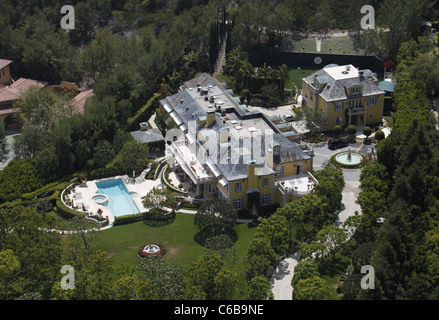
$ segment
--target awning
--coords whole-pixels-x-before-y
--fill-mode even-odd
[[[189,144],[192,144],[196,142],[194,136],[193,138],[192,134],[187,134],[186,136],[188,140]]]
[[[171,112],[170,115],[172,119],[173,119],[177,126],[179,126],[183,123],[175,112]]]
[[[224,187],[226,187],[228,183],[226,179],[224,178],[219,181],[219,183]]]
[[[172,106],[171,108],[168,104],[165,104],[164,107],[165,111],[169,112],[168,113],[172,112],[173,108],[172,110]]]
[[[212,172],[215,176],[215,177],[219,177],[220,176],[220,172],[219,171],[213,163],[212,164],[210,160],[208,160],[207,163],[208,166]]]

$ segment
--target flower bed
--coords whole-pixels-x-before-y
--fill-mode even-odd
[[[151,253],[144,251],[145,247],[149,245],[145,245],[140,248],[138,252],[138,254],[141,258],[154,257],[164,256],[167,252],[167,249],[161,244],[152,244],[159,247],[159,251],[155,253]]]

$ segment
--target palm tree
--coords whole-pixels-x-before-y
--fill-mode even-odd
[[[241,79],[241,84],[245,89],[249,89],[248,86],[249,79],[255,76],[255,73],[253,65],[250,62],[246,61],[241,67],[238,72],[236,77],[240,79]]]
[[[262,67],[258,68],[258,76],[264,78],[266,84],[268,78],[271,78],[272,72],[271,68],[266,65],[266,63],[264,63],[264,65]]]
[[[281,65],[277,71],[278,71],[278,75],[281,82],[281,90],[282,92],[284,88],[286,83],[290,78],[290,74],[289,74],[287,65],[285,64]]]

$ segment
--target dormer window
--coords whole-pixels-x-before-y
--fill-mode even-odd
[[[356,87],[353,87],[350,89],[351,95],[359,94],[361,92],[361,88],[358,86],[354,86]]]

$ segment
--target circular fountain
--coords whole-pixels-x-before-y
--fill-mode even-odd
[[[144,252],[148,254],[155,254],[159,252],[160,250],[159,246],[152,244],[148,244],[150,245],[146,245],[143,249]]]
[[[167,249],[160,244],[147,244],[149,245],[145,245],[139,249],[138,253],[141,258],[152,257],[156,257],[165,255],[167,253]]]
[[[363,155],[360,154],[349,150],[349,151],[340,152],[340,153],[333,155],[333,159],[335,162],[343,167],[347,167],[347,168],[351,167],[355,167],[361,165],[363,161]]]

